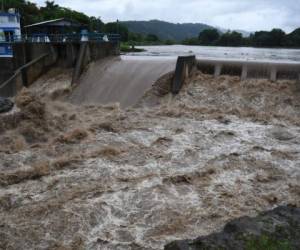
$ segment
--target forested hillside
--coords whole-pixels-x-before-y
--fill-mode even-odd
[[[202,30],[212,28],[211,26],[205,24],[197,23],[193,23],[177,24],[156,20],[149,21],[130,21],[122,22],[122,24],[126,26],[130,32],[142,34],[142,35],[153,34],[160,38],[162,40],[173,40],[177,42],[181,42],[183,40],[187,38],[193,37],[198,35]]]
[[[6,0],[2,3],[4,4],[4,9],[7,10],[10,8],[15,8],[20,12],[21,16],[21,24],[23,28],[23,26],[38,22],[51,19],[61,18],[63,17],[72,19],[77,21],[88,26],[92,30],[102,31],[104,28],[104,24],[99,17],[90,16],[90,17],[83,13],[60,6],[53,1],[45,1],[45,7],[39,7],[34,3],[28,1],[22,0]]]

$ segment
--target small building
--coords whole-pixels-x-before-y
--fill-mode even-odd
[[[11,43],[21,39],[21,38],[20,15],[13,9],[9,9],[8,12],[0,12],[0,57],[12,57],[13,54],[12,51]]]
[[[85,28],[85,26],[73,20],[72,20],[65,18],[58,18],[60,19],[55,19],[41,22],[25,26],[25,31],[28,38],[31,39],[31,42],[62,42],[69,37],[76,36],[76,34],[80,34],[80,31]]]

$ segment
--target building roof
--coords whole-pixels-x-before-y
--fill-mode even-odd
[[[55,19],[41,22],[25,26],[25,28],[35,27],[40,26],[52,26],[57,27],[66,26],[73,27],[77,27],[84,26],[79,23],[75,21],[69,19],[63,18],[58,18],[60,19]]]

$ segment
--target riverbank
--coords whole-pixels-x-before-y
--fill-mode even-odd
[[[146,50],[137,48],[133,45],[125,44],[126,43],[121,43],[120,47],[120,51],[123,53],[134,52],[146,52],[144,51]]]
[[[300,109],[299,86],[293,81],[279,81],[275,83],[265,80],[248,80],[241,82],[238,77],[223,76],[216,79],[195,71],[179,95],[173,97],[165,92],[149,90],[139,103],[138,107],[123,109],[118,104],[102,105],[74,105],[66,101],[72,90],[62,91],[63,96],[45,94],[46,89],[52,90],[51,85],[68,86],[66,73],[52,75],[61,83],[48,79],[45,88],[23,91],[16,99],[17,108],[5,115],[0,115],[0,138],[1,142],[0,154],[0,248],[23,249],[43,248],[60,249],[163,249],[166,244],[175,240],[190,239],[220,231],[228,221],[244,216],[254,216],[263,211],[285,204],[300,206],[299,179],[300,150]]]
[[[211,235],[198,238],[194,240],[189,240],[174,242],[165,247],[165,250],[187,250],[194,249],[192,250],[215,249],[228,249],[237,250],[244,249],[248,250],[265,249],[286,250],[298,249],[300,242],[300,208],[289,206],[281,206],[276,209],[259,214],[259,216],[253,218],[249,217],[243,217],[230,222],[226,224],[223,231],[219,233],[215,233]]]

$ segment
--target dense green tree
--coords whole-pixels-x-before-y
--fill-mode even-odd
[[[176,44],[176,41],[171,39],[167,39],[165,42],[165,45],[172,45]]]
[[[129,33],[129,32],[126,26],[122,25],[120,22],[112,22],[105,24],[104,29],[104,31],[107,33],[116,33],[121,35],[121,41],[126,42],[128,41]]]
[[[99,16],[98,18],[93,16],[91,18],[90,16],[89,28],[91,31],[98,32],[102,32],[104,29],[104,24]]]
[[[4,3],[4,9],[7,10],[10,8],[14,8],[19,11],[19,12],[21,15],[21,25],[23,26],[37,22],[42,21],[43,19],[39,9],[35,3],[33,3],[23,0],[5,0]]]
[[[270,37],[269,32],[265,31],[258,31],[260,32],[256,32],[249,38],[251,39],[251,43],[253,46],[260,47],[268,47],[270,43]]]
[[[280,47],[284,46],[285,41],[285,37],[286,35],[284,31],[280,29],[273,29],[270,33],[270,39],[271,39],[270,43],[272,47]]]
[[[224,46],[242,46],[243,44],[243,37],[241,33],[234,31],[232,32],[227,32],[221,35],[218,41],[217,40],[217,45]]]
[[[146,37],[146,41],[151,42],[158,42],[160,40],[157,35],[153,34],[148,34]]]
[[[189,38],[182,41],[182,44],[187,45],[200,45],[199,39],[196,37],[192,38]]]
[[[140,43],[145,41],[145,37],[141,34],[129,32],[128,39],[130,42],[136,42]]]
[[[14,8],[18,10],[21,15],[21,23],[22,27],[31,24],[42,21],[59,18],[68,18],[76,21],[88,27],[92,30],[103,31],[103,23],[100,18],[90,17],[83,13],[72,10],[71,9],[62,7],[55,3],[55,1],[46,1],[44,7],[39,7],[34,3],[28,1],[22,0],[4,0],[4,6],[5,10],[10,8]]]
[[[300,48],[300,28],[299,28],[295,30],[291,33],[286,36],[285,42],[288,47],[295,47]]]
[[[217,41],[219,39],[220,35],[217,29],[206,29],[201,32],[200,33],[198,38],[201,45],[214,45]]]
[[[270,32],[264,31],[255,32],[255,34],[250,37],[250,38],[252,42],[253,46],[262,47],[280,47],[284,46],[285,42],[286,34],[280,29],[274,29]]]

